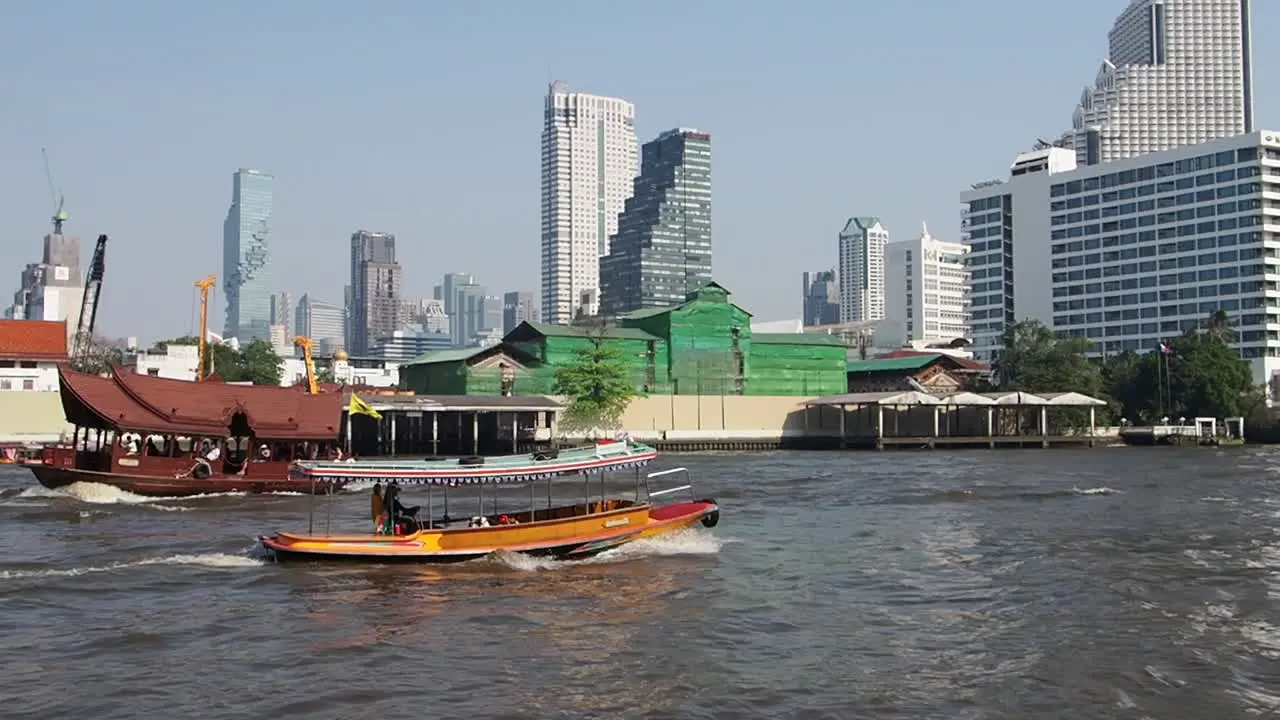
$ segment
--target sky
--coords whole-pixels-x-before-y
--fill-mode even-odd
[[[470,272],[493,293],[539,290],[540,131],[546,85],[560,79],[573,90],[624,97],[635,103],[641,143],[673,127],[696,127],[713,135],[713,273],[743,307],[765,321],[800,317],[801,272],[836,266],[837,234],[849,216],[878,215],[896,240],[918,236],[922,222],[943,239],[959,239],[959,193],[976,181],[1004,177],[1015,154],[1068,129],[1073,108],[1106,53],[1106,33],[1128,0],[1078,0],[1070,6],[1021,0],[792,2],[516,0],[433,1],[223,0],[219,2],[31,0],[0,5],[0,305],[17,289],[22,265],[38,261],[53,205],[40,148],[47,151],[87,266],[98,233],[110,235],[98,328],[104,335],[150,341],[189,333],[196,319],[196,281],[221,269],[221,235],[236,168],[253,166],[277,176],[270,256],[277,289],[339,303],[349,272],[349,237],[357,228],[396,233],[406,297],[428,297],[444,272]],[[1280,64],[1277,45],[1255,43],[1258,126],[1280,128],[1279,79],[1264,70]],[[1254,3],[1254,28],[1280,25],[1280,3]],[[209,326],[222,327],[221,295],[215,291]]]

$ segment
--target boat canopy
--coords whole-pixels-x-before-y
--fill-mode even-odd
[[[464,485],[512,485],[576,475],[589,475],[645,467],[657,456],[652,447],[632,442],[615,442],[561,451],[553,457],[542,453],[496,457],[414,461],[383,460],[343,462],[309,461],[296,462],[291,468],[295,476],[330,482],[395,481],[402,485],[426,485],[454,487]]]
[[[59,367],[61,399],[67,421],[73,425],[108,430],[151,432],[198,436],[226,436],[234,429],[267,441],[332,440],[337,439],[343,411],[342,393],[309,394],[298,388],[233,384],[210,379],[200,383],[141,375],[122,368],[114,368],[111,377],[80,373]]]

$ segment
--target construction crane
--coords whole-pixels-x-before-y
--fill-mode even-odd
[[[294,340],[294,345],[302,349],[307,378],[308,390],[309,394],[318,394],[320,391],[314,365],[313,356],[314,341],[311,338],[303,336],[297,336]]]
[[[52,219],[55,235],[62,235],[63,224],[70,218],[64,210],[64,198],[56,187],[46,148],[41,147],[41,151],[44,162],[47,180],[49,187],[54,208]]]
[[[200,334],[198,338],[198,363],[196,381],[201,382],[205,377],[206,356],[208,331],[207,326],[208,298],[210,288],[216,284],[216,275],[212,274],[196,282],[194,286],[200,289]]]
[[[97,240],[95,250],[87,273],[83,298],[74,341],[72,357],[73,365],[79,369],[87,369],[91,364],[93,334],[96,324],[96,316],[105,269],[105,252],[108,236],[101,233]],[[60,224],[55,224],[55,231],[60,233]]]

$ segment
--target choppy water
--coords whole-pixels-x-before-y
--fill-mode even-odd
[[[309,497],[287,496],[143,500],[95,485],[44,492],[24,470],[0,467],[0,716],[19,718],[579,718],[1236,718],[1280,712],[1280,450],[1159,449],[941,453],[787,453],[666,458],[694,470],[700,493],[719,498],[725,510],[719,528],[635,546],[586,564],[558,565],[510,557],[449,567],[272,565],[251,556],[254,536],[273,529],[305,527]],[[360,493],[335,504],[335,522],[362,522],[367,499]]]

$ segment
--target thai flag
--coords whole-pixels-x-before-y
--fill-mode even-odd
[[[1172,347],[1162,342],[1159,345],[1159,350],[1161,354],[1168,355],[1172,354]]]

